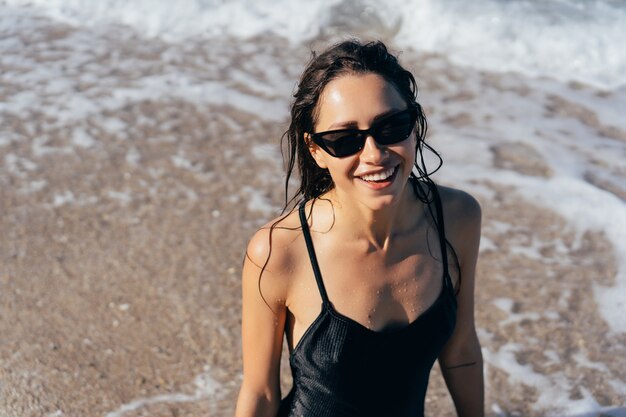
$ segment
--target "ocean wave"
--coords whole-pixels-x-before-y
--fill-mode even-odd
[[[389,37],[400,47],[446,55],[454,63],[497,72],[513,71],[533,76],[545,76],[566,81],[574,80],[606,88],[613,88],[626,84],[626,51],[620,46],[625,35],[626,11],[622,2],[606,0],[557,0],[537,2],[523,1],[484,0],[469,2],[458,0],[423,0],[412,2],[397,0],[378,2],[371,0],[320,0],[305,2],[295,2],[287,0],[181,0],[174,3],[163,0],[107,0],[96,2],[88,0],[3,0],[5,5],[33,7],[54,18],[77,25],[91,25],[118,23],[131,26],[147,37],[161,37],[175,43],[199,37],[214,38],[232,37],[246,39],[268,33],[277,35],[296,43],[306,43],[326,32]]]

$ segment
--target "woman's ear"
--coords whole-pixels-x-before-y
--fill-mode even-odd
[[[327,165],[326,160],[327,154],[316,144],[313,141],[308,133],[305,133],[304,137],[306,145],[311,155],[315,161],[318,166],[323,169],[327,169]]]

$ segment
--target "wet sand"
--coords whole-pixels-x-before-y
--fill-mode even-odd
[[[0,231],[0,342],[0,415],[10,417],[51,416],[231,416],[241,380],[240,305],[240,273],[245,245],[250,235],[283,205],[279,139],[286,126],[287,113],[265,118],[234,104],[185,99],[177,95],[133,98],[132,88],[150,75],[166,74],[172,69],[203,73],[207,83],[217,80],[243,95],[252,93],[271,104],[285,91],[272,93],[233,77],[230,66],[216,63],[217,56],[245,69],[250,57],[244,45],[208,53],[211,45],[189,45],[190,53],[175,56],[186,61],[165,60],[175,47],[158,41],[130,42],[125,33],[77,33],[75,29],[42,19],[38,31],[9,34],[23,43],[9,52],[31,63],[3,69],[0,94],[5,99],[26,91],[33,94],[21,109],[6,107],[1,113],[4,143],[0,148]],[[531,416],[554,415],[550,409],[537,410],[534,404],[565,391],[572,401],[591,395],[602,406],[623,406],[626,383],[626,334],[612,334],[597,310],[592,284],[613,285],[617,268],[610,242],[600,232],[580,234],[559,215],[527,200],[515,190],[484,180],[474,188],[484,212],[484,239],[478,270],[476,317],[486,361],[486,402],[490,415]],[[473,114],[448,110],[445,103],[477,101],[477,92],[463,89],[462,70],[451,68],[443,73],[425,68],[419,73],[424,90],[440,98],[429,110],[435,120],[459,127],[476,125]],[[493,167],[542,178],[551,176],[551,168],[537,151],[523,144],[512,147],[492,145],[489,157]],[[255,41],[267,45],[267,53],[284,62],[285,83],[292,86],[309,53],[272,38]],[[62,111],[67,95],[104,104],[112,87],[118,90],[127,85],[130,92],[125,106],[103,106],[75,119],[64,120]],[[562,99],[553,99],[549,112],[576,117],[602,134],[623,142],[624,131],[604,124]],[[451,402],[435,366],[427,401],[428,415],[454,416]],[[54,44],[78,36],[91,36],[98,46],[91,55]],[[33,65],[61,65],[60,78],[27,82]],[[506,371],[509,365],[528,369],[530,380]],[[290,382],[285,350],[282,388],[287,392]],[[556,374],[561,386],[547,392],[541,389]],[[269,75],[250,69],[248,74],[262,84]],[[497,90],[498,77],[482,78]],[[436,122],[431,137],[436,146]]]

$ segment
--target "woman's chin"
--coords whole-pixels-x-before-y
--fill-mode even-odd
[[[356,183],[360,200],[373,210],[383,210],[398,203],[408,182],[408,177],[404,178],[396,173],[390,181],[376,183],[368,182],[358,178],[354,179]]]
[[[362,193],[358,196],[354,196],[358,200],[372,211],[383,211],[398,204],[401,200],[401,197],[403,193],[402,187],[393,187],[393,189],[389,188],[383,193],[379,192],[367,193]]]

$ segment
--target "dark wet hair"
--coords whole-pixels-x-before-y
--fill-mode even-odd
[[[412,178],[430,182],[429,176],[441,166],[441,158],[425,141],[427,123],[422,107],[416,100],[418,89],[412,73],[403,68],[396,57],[390,53],[385,45],[379,41],[365,43],[352,39],[336,44],[319,55],[313,54],[298,83],[291,109],[291,123],[282,138],[283,154],[286,163],[287,173],[285,183],[285,210],[292,203],[316,198],[333,188],[334,184],[328,170],[320,168],[315,162],[309,151],[305,138],[305,133],[313,133],[318,114],[320,97],[328,83],[342,76],[350,74],[377,74],[393,85],[408,106],[417,109],[417,118],[415,132],[417,138],[415,172],[410,173]],[[439,160],[439,165],[430,173],[426,169],[422,153],[424,148],[430,149]],[[290,200],[288,194],[288,184],[297,163],[300,185]],[[420,194],[420,199],[425,201],[429,198]]]

